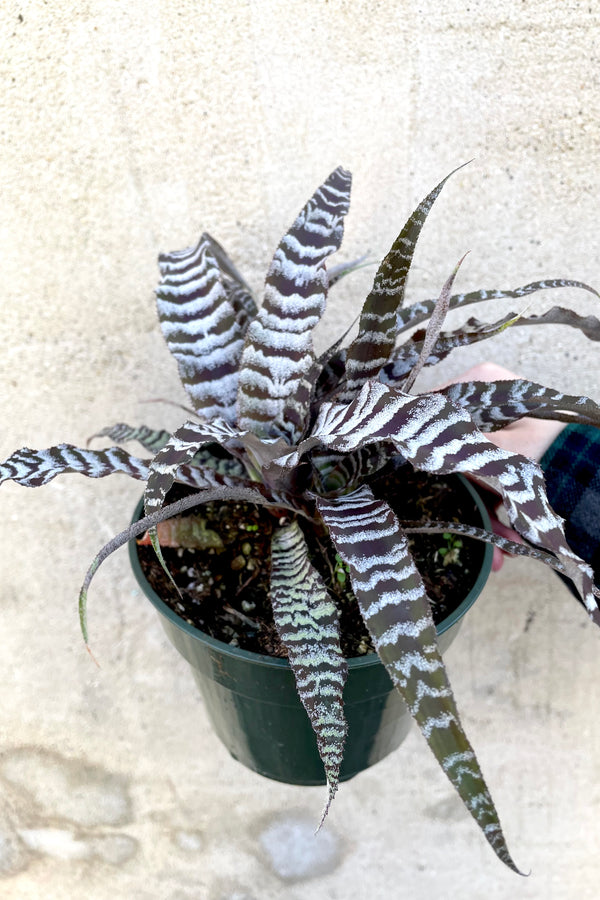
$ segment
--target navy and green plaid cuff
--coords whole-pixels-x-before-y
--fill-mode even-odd
[[[548,497],[554,510],[566,520],[565,531],[568,543],[579,556],[593,566],[598,584],[600,572],[600,429],[590,426],[575,424],[567,426],[555,440],[540,461],[546,480]]]

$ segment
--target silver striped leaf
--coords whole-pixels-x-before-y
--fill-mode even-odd
[[[455,349],[473,344],[499,334],[509,327],[549,324],[557,324],[577,328],[589,339],[595,341],[600,340],[600,320],[593,316],[581,316],[568,309],[560,307],[554,307],[542,315],[525,316],[512,312],[493,323],[483,323],[474,318],[469,319],[464,326],[453,331],[441,333],[426,361],[425,365],[432,366],[443,360]],[[411,335],[410,339],[395,350],[391,361],[381,370],[380,379],[383,383],[398,384],[412,369],[422,352],[424,331],[420,329]]]
[[[395,350],[390,361],[380,371],[378,378],[383,384],[400,385],[416,364],[420,357],[424,333],[421,328],[413,341],[413,337]],[[425,364],[429,366],[436,365],[443,357],[438,354],[437,346],[434,352],[430,354]]]
[[[325,263],[327,257],[339,248],[343,234],[343,220],[348,211],[351,182],[351,175],[339,166],[310,199],[280,243],[267,274],[264,303],[257,315],[249,325],[241,361],[238,396],[238,420],[241,428],[263,437],[285,436],[293,443],[303,431],[307,417],[312,386],[310,379],[315,360],[311,333],[324,311],[328,284]]]
[[[243,288],[231,282],[227,279],[223,277],[223,284],[228,298],[235,312],[237,323],[244,335],[250,322],[256,314],[256,305],[252,296]]]
[[[508,539],[498,534],[465,523],[433,521],[410,522],[402,521],[402,529],[407,534],[452,533],[489,543],[506,553],[513,556],[522,556],[536,560],[543,563],[562,575],[566,574],[563,564],[554,556],[527,544]],[[600,599],[600,589],[594,585],[593,589],[596,600]]]
[[[545,313],[528,316],[515,312],[508,313],[501,319],[493,323],[484,323],[474,318],[469,319],[462,328],[443,336],[449,340],[454,334],[472,337],[474,342],[480,333],[485,337],[489,334],[499,333],[509,327],[524,326],[535,326],[543,324],[562,325],[578,329],[588,339],[594,341],[600,341],[600,320],[594,316],[582,316],[570,309],[558,306],[554,306]]]
[[[430,355],[437,343],[449,308],[450,294],[458,271],[466,255],[461,259],[450,276],[445,283],[432,313],[423,338],[418,358],[401,386],[403,390],[407,392],[411,391],[416,379],[427,362]]]
[[[104,437],[119,444],[131,441],[137,441],[147,450],[154,454],[164,447],[167,443],[171,436],[170,432],[163,430],[154,430],[144,425],[138,426],[130,426],[125,423],[118,423],[114,425],[106,427],[89,438],[88,443],[93,440]]]
[[[170,432],[159,430],[154,431],[145,426],[135,427],[120,423],[114,426],[105,428],[88,440],[101,437],[108,437],[118,443],[122,443],[132,440],[137,440],[147,449],[155,454],[166,446],[172,436]],[[218,456],[212,452],[209,446],[198,451],[191,462],[191,468],[198,467],[205,467],[215,471],[222,475],[243,478],[247,476],[247,472],[241,462],[235,458]],[[193,484],[193,474],[187,474],[185,483]],[[181,480],[178,473],[177,481]]]
[[[301,442],[297,448],[273,464],[288,467],[296,464],[303,454],[317,447],[323,447],[339,452],[350,453],[374,443],[385,441],[392,443],[400,454],[418,470],[443,474],[459,472],[475,476],[485,485],[502,496],[512,527],[532,544],[555,554],[579,593],[591,617],[600,625],[600,613],[594,596],[592,569],[568,547],[563,530],[563,520],[554,513],[547,498],[542,471],[532,459],[495,447],[475,426],[468,414],[438,392],[413,396],[378,382],[368,382],[350,405],[324,403],[310,437]]]
[[[186,422],[175,431],[168,442],[156,455],[151,463],[144,495],[145,514],[149,515],[161,507],[168,492],[175,482],[178,471],[192,461],[207,444],[218,443],[225,447],[238,442],[238,433],[222,419],[208,423]],[[221,476],[224,480],[227,476]]]
[[[584,290],[598,296],[598,291],[592,287],[580,281],[569,279],[546,279],[542,281],[533,282],[524,286],[509,290],[501,289],[481,289],[465,293],[453,295],[450,299],[449,309],[453,310],[465,306],[490,300],[518,299],[539,291],[560,288],[575,288]],[[428,320],[435,307],[436,300],[431,299],[412,304],[398,311],[397,335]]]
[[[91,478],[101,478],[118,472],[122,472],[138,480],[145,480],[148,474],[149,460],[144,460],[133,456],[120,447],[112,447],[105,450],[92,450],[63,443],[50,448],[35,451],[26,447],[16,451],[0,465],[0,483],[11,480],[23,486],[34,487],[44,485],[60,474],[78,473]]]
[[[246,436],[236,431],[227,422],[218,420],[210,423],[187,422],[174,432],[169,442],[150,462],[144,497],[145,511],[147,516],[161,508],[168,492],[175,482],[187,484],[203,489],[221,488],[221,498],[226,499],[226,490],[232,490],[232,496],[242,488],[253,491],[261,499],[256,502],[289,509],[302,515],[307,515],[305,497],[291,496],[284,491],[272,491],[267,484],[251,479],[244,465],[237,459],[218,459],[205,449],[215,443],[226,449],[230,448],[235,452],[241,449],[240,439]]]
[[[442,332],[425,359],[423,351],[425,333],[424,329],[417,329],[405,343],[395,349],[391,361],[380,371],[379,380],[383,383],[404,387],[405,381],[411,374],[418,362],[422,361],[423,367],[430,367],[436,365],[448,357],[453,350],[476,343],[499,334],[510,324],[520,324],[513,318],[509,320],[483,327],[479,332],[472,333],[463,328],[450,332]]]
[[[343,454],[327,452],[323,453],[315,453],[311,455],[311,463],[318,477],[323,494],[353,487],[362,482],[368,477],[381,470],[395,455],[393,446],[383,444],[379,445],[375,444],[364,448],[353,454]]]
[[[257,307],[250,288],[220,243],[211,235],[205,232],[203,236],[209,247],[212,254],[218,265],[223,277],[223,280],[230,283],[232,287],[232,293],[235,293],[240,307],[240,313],[243,307],[244,312],[248,319],[253,318],[257,311]]]
[[[407,279],[417,241],[430,210],[446,182],[457,169],[447,176],[424,198],[411,215],[377,271],[371,291],[366,299],[359,319],[359,333],[348,349],[346,360],[346,381],[339,394],[340,402],[350,402],[366,381],[377,376],[380,370],[389,360],[396,342],[400,312],[403,306]]]
[[[566,421],[600,426],[600,405],[586,396],[569,395],[524,379],[489,382],[470,381],[449,385],[438,392],[458,406],[467,411],[475,425],[482,430],[488,431],[503,427],[525,416],[556,419]]]
[[[221,273],[221,280],[229,300],[235,312],[237,322],[244,335],[248,324],[257,313],[257,307],[252,292],[222,246],[209,234],[205,232],[203,236],[207,243]]]
[[[51,448],[39,450],[24,448],[14,452],[0,467],[0,483],[11,480],[23,486],[34,487],[44,485],[59,475],[73,473],[92,478],[99,478],[122,472],[137,480],[147,481],[152,460],[135,457],[120,447],[113,447],[98,451],[67,444],[60,444]],[[174,473],[174,482],[199,489],[225,488],[234,484],[243,485],[248,483],[233,476],[231,469],[223,472],[210,466],[199,465],[194,457],[194,465],[181,465]],[[266,496],[267,492],[260,484],[259,488]]]
[[[318,498],[317,504],[336,550],[349,568],[351,584],[363,618],[378,654],[438,761],[499,858],[513,870],[518,871],[509,853],[494,805],[472,748],[462,727],[453,694],[439,649],[429,600],[421,577],[410,554],[407,540],[394,513],[384,501],[375,498],[366,485],[353,492],[337,498]]]
[[[162,277],[156,293],[159,321],[169,349],[177,361],[180,376],[195,411],[208,420],[219,417],[229,421],[235,421],[235,408],[238,384],[238,367],[244,343],[244,337],[248,317],[242,307],[234,305],[225,287],[219,266],[212,252],[213,242],[209,235],[203,234],[196,246],[159,256],[159,265]]]
[[[306,542],[299,524],[295,521],[275,529],[272,540],[271,598],[275,624],[282,641],[288,652],[289,662],[294,675],[299,696],[306,710],[316,737],[319,753],[323,763],[328,784],[328,798],[321,821],[321,825],[337,788],[347,728],[342,701],[342,695],[347,676],[347,663],[341,651],[339,623],[336,607],[320,575],[310,561]]]

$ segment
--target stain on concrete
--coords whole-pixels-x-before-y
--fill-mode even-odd
[[[176,847],[186,853],[194,854],[200,852],[203,848],[204,841],[201,832],[196,830],[176,829],[172,835],[172,840]]]
[[[19,837],[32,852],[65,861],[86,859],[91,855],[86,842],[80,839],[69,830],[50,827],[41,827],[39,828],[23,829],[19,830]]]
[[[219,879],[212,884],[212,889],[210,893],[210,900],[257,900],[258,895],[263,896],[264,886],[260,888],[258,894],[246,887],[237,879],[227,879],[223,880]]]
[[[30,807],[22,804],[18,793],[8,785],[4,785],[0,791],[0,879],[10,877],[24,871],[28,866],[31,858],[31,854],[18,834],[18,829],[27,822],[30,812]]]
[[[255,896],[242,889],[238,890],[234,889],[233,891],[222,894],[219,900],[256,900]]]
[[[285,881],[302,881],[333,872],[342,862],[342,840],[328,823],[315,835],[316,823],[314,814],[303,811],[291,811],[273,816],[264,823],[258,834],[258,839],[264,859],[272,872]]]
[[[88,837],[63,828],[39,827],[40,828],[22,829],[17,834],[26,847],[33,852],[59,860],[67,861],[96,859],[111,865],[121,866],[136,854],[138,847],[138,841],[126,834],[112,834]]]
[[[132,820],[132,807],[126,778],[83,760],[64,757],[55,752],[35,747],[21,747],[0,754],[0,777],[34,802],[42,817],[62,819],[84,828],[93,828],[99,826],[120,826]]]
[[[30,860],[30,855],[23,843],[13,829],[0,820],[0,878],[5,878],[13,876],[25,870],[29,864]]]
[[[129,835],[120,833],[97,833],[97,829],[131,822],[132,810],[127,779],[83,760],[71,759],[41,748],[26,746],[0,753],[0,879],[19,875],[38,855],[65,861],[95,861],[115,866],[123,865],[138,852],[138,841]]]
[[[424,814],[430,818],[443,821],[451,821],[455,820],[459,821],[464,818],[464,807],[458,795],[453,794],[441,800],[424,808]]]
[[[122,866],[137,854],[139,847],[139,842],[134,838],[127,834],[116,833],[114,834],[106,834],[93,837],[88,842],[91,849],[91,854],[94,858],[111,865],[116,866]]]

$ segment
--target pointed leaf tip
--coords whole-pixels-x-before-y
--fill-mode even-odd
[[[468,162],[448,174],[415,208],[380,265],[375,277],[372,288],[363,306],[360,317],[358,335],[348,348],[346,366],[346,383],[339,395],[340,402],[350,403],[365,382],[378,376],[383,366],[387,364],[393,352],[398,334],[403,323],[401,314],[404,303],[406,284],[418,239],[434,203],[448,180]]]
[[[347,728],[342,699],[348,668],[340,646],[339,623],[336,608],[321,577],[310,561],[305,538],[297,521],[275,529],[272,544],[271,597],[275,624],[286,649],[300,699],[307,713],[316,738],[318,751],[324,766],[328,787],[328,798],[321,820],[322,824],[337,788]]]
[[[383,500],[377,499],[366,485],[353,492],[337,498],[318,498],[317,503],[336,549],[349,568],[352,585],[363,619],[371,635],[380,658],[442,768],[498,857],[512,869],[518,871],[509,853],[501,828],[498,816],[475,755],[461,725],[454,698],[437,642],[436,631],[424,584],[411,556],[407,539],[393,511]]]

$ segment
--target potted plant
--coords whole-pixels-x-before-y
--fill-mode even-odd
[[[212,503],[204,505],[200,514],[178,517],[158,524],[157,533],[167,566],[181,588],[173,586],[156,560],[149,536],[129,544],[130,562],[141,589],[159,613],[168,638],[191,666],[212,726],[232,756],[252,770],[273,779],[303,786],[328,783],[310,722],[300,700],[284,643],[280,640],[269,603],[272,535],[275,521],[268,508],[239,503],[228,506]],[[411,715],[374,650],[350,586],[347,566],[322,541],[306,534],[310,561],[319,570],[339,616],[340,641],[347,668],[342,704],[347,732],[337,780],[347,780],[395,750],[407,735],[412,722]],[[440,652],[444,652],[456,636],[466,613],[481,592],[491,568],[492,546],[449,533],[415,537],[411,551],[427,586]],[[396,512],[406,511],[408,501],[421,514],[424,497],[454,520],[467,520],[490,529],[489,516],[481,498],[463,476],[435,480],[418,473],[400,473],[394,467],[373,481],[370,487],[385,496]],[[140,500],[133,521],[143,516],[143,504]]]
[[[405,285],[419,233],[445,179],[418,205],[379,267],[361,313],[357,335],[345,348],[342,337],[319,358],[313,350],[312,331],[323,312],[328,288],[360,262],[326,269],[326,259],[340,247],[350,194],[350,173],[338,167],[312,196],[278,246],[267,274],[264,302],[258,309],[248,287],[221,246],[206,233],[194,247],[159,257],[161,279],[157,293],[160,324],[193,408],[189,419],[172,434],[119,424],[100,433],[119,444],[136,438],[152,456],[138,459],[117,445],[100,451],[62,444],[47,450],[20,449],[0,466],[0,481],[12,480],[29,487],[44,484],[60,473],[79,472],[93,478],[121,471],[145,482],[143,516],[105,546],[89,568],[80,596],[81,625],[87,642],[86,608],[88,587],[100,563],[120,545],[147,532],[167,577],[173,580],[161,546],[160,523],[211,503],[228,509],[241,503],[264,509],[270,528],[270,602],[275,625],[314,733],[328,783],[327,810],[338,783],[347,728],[342,697],[349,667],[340,644],[339,608],[313,540],[327,543],[326,557],[348,584],[378,657],[438,760],[499,858],[514,869],[491,797],[461,724],[443,663],[427,591],[408,542],[413,533],[441,534],[451,554],[465,536],[536,558],[570,579],[592,619],[600,621],[592,570],[567,546],[561,520],[550,508],[540,467],[529,458],[497,448],[483,434],[526,415],[600,425],[600,407],[589,398],[570,396],[525,380],[462,383],[422,394],[413,388],[418,374],[460,346],[475,343],[510,326],[563,322],[598,338],[600,323],[557,306],[540,317],[510,314],[489,325],[472,320],[454,331],[442,330],[447,311],[492,298],[519,298],[541,289],[569,286],[596,292],[582,283],[565,279],[532,283],[512,291],[480,291],[452,295],[456,266],[436,300],[405,304]],[[459,473],[471,476],[500,496],[511,524],[524,540],[514,544],[473,523],[400,519],[376,483],[392,467],[391,483],[401,486],[413,470],[433,479]],[[196,524],[176,524],[176,543],[192,532],[212,532],[202,515]],[[185,627],[176,625],[176,643],[191,657]],[[173,489],[183,486],[188,492],[174,500]]]

